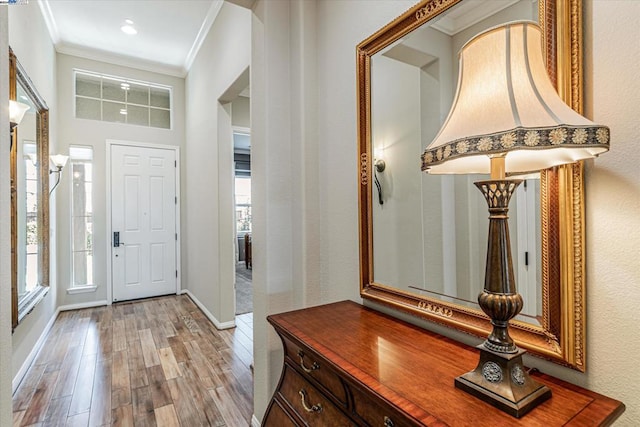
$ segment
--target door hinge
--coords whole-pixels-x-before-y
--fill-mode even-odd
[[[175,196],[175,203],[177,206],[177,196]]]
[[[529,252],[527,251],[526,250],[524,254],[525,256],[525,266],[528,266],[529,264]]]
[[[175,240],[177,241],[178,240],[177,237],[178,237],[176,232],[175,234]]]
[[[176,269],[175,273],[175,277],[178,278],[178,272]]]
[[[177,167],[177,160],[174,160],[174,167]]]

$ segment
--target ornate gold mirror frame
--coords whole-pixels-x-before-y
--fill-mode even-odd
[[[11,100],[17,100],[18,85],[22,88],[36,109],[36,126],[37,174],[38,178],[37,193],[38,212],[36,221],[37,225],[38,270],[37,275],[37,286],[26,296],[20,301],[18,289],[18,192],[26,190],[18,188],[17,166],[18,140],[20,124],[14,129],[10,159],[11,193],[11,239],[12,290],[11,294],[12,308],[12,327],[15,329],[19,322],[46,294],[49,288],[49,146],[48,135],[49,131],[48,112],[48,107],[11,49],[9,55],[10,62],[9,77],[10,82],[9,93]]]
[[[584,198],[583,189],[583,167],[581,163],[545,170],[541,174],[542,262],[542,314],[539,326],[513,320],[511,333],[518,345],[537,355],[581,371],[585,370]],[[360,293],[362,297],[484,338],[490,330],[489,320],[481,311],[400,290],[374,281],[373,269],[372,192],[373,169],[371,147],[371,56],[388,46],[429,20],[463,0],[425,0],[415,6],[357,46],[359,175]],[[550,75],[563,99],[578,112],[582,112],[582,7],[580,0],[538,0],[539,20],[545,34],[547,66]]]

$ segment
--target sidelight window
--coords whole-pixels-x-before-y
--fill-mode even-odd
[[[93,155],[93,148],[85,146],[71,146],[69,151],[72,187],[71,192],[71,235],[72,288],[81,288],[92,287],[94,280],[93,249],[94,245],[93,238],[93,203],[92,199]]]

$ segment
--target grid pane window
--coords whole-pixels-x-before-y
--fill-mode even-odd
[[[92,187],[93,151],[92,147],[70,146],[70,164],[72,176],[71,203],[72,257],[72,287],[93,285],[93,216]]]
[[[106,100],[125,102],[126,100],[126,92],[121,86],[120,82],[116,80],[108,79],[104,78],[102,82],[102,98]]]
[[[76,94],[83,96],[101,99],[101,78],[97,76],[85,74],[76,74]]]
[[[142,105],[147,106],[149,105],[149,86],[143,85],[145,86],[131,83],[129,88],[127,91],[127,101],[132,104]],[[165,107],[169,109],[169,106]],[[167,93],[169,92],[165,90]]]
[[[77,118],[96,120],[167,129],[171,129],[171,88],[150,83],[127,80],[127,79],[77,71],[75,71],[75,114]]]

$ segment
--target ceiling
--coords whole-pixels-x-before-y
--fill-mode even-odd
[[[518,2],[520,0],[468,0],[457,5],[445,14],[440,16],[436,20],[431,26],[450,36],[452,36],[462,31],[496,13]]]
[[[39,4],[56,49],[58,52],[181,77],[185,76],[193,61],[206,35],[222,6],[224,0],[41,0]],[[131,20],[137,32],[136,36],[125,34],[121,29],[126,20]]]

